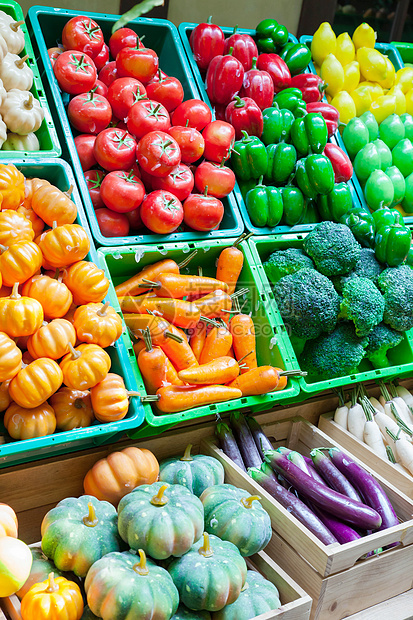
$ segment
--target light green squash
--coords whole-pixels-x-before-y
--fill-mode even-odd
[[[267,612],[278,609],[281,605],[278,591],[275,585],[273,584],[256,571],[249,570],[247,573],[247,579],[237,600],[233,603],[212,615],[212,620],[250,620]]]
[[[190,492],[199,497],[205,489],[211,486],[224,483],[224,469],[221,463],[215,458],[201,454],[191,455],[191,450],[192,446],[188,445],[182,457],[177,456],[161,461],[160,465],[159,480],[173,484],[179,484],[188,488]]]

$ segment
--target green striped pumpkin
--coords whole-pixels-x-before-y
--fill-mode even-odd
[[[270,582],[257,572],[248,570],[246,582],[237,600],[223,609],[213,614],[213,620],[250,620],[267,612],[278,609],[281,605],[278,591],[275,585]]]
[[[191,450],[192,446],[188,445],[182,457],[177,456],[163,460],[160,464],[159,480],[173,484],[179,484],[185,486],[192,493],[198,497],[202,494],[204,490],[211,486],[224,483],[224,469],[221,463],[215,458],[201,454],[191,455]]]

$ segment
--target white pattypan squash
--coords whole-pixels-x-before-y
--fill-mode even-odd
[[[28,55],[22,58],[15,54],[8,53],[0,64],[0,77],[3,82],[4,88],[8,91],[12,89],[17,89],[27,91],[31,89],[33,82],[33,73],[31,69],[25,61],[28,57]]]
[[[22,51],[25,45],[25,40],[24,33],[20,27],[24,22],[24,20],[19,21],[15,21],[15,19],[3,11],[0,11],[0,33],[4,38],[7,44],[8,51],[11,53],[18,54]]]
[[[15,89],[13,89],[8,92],[6,97],[0,107],[0,112],[7,127],[12,132],[21,135],[26,135],[39,129],[44,117],[44,111],[41,106],[39,101],[35,99],[32,93]]]
[[[40,144],[38,139],[35,133],[31,132],[26,135],[17,135],[19,134],[8,132],[6,141],[2,144],[2,150],[7,151],[22,151],[29,152],[36,151],[40,150]]]

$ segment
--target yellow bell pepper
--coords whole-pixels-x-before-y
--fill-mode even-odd
[[[369,110],[373,100],[372,97],[371,90],[365,87],[363,82],[354,90],[350,94],[355,104],[356,112],[356,116],[361,116],[365,112]]]
[[[405,95],[412,87],[413,83],[413,67],[407,66],[399,70],[398,70],[395,76],[395,85],[400,86]]]
[[[334,53],[336,46],[336,36],[329,22],[322,23],[314,34],[311,44],[311,52],[314,62],[320,66],[329,53]]]
[[[374,48],[376,40],[376,33],[368,24],[364,22],[355,29],[352,39],[356,50],[363,47]]]
[[[383,96],[384,95],[384,91],[382,87],[377,82],[365,81],[361,84],[367,88],[371,91],[372,100],[376,100],[379,96]]]
[[[360,72],[368,81],[378,82],[383,80],[387,77],[388,69],[387,64],[384,56],[379,52],[377,50],[366,47],[360,47],[357,51],[356,56],[360,66]]]
[[[393,64],[389,59],[387,56],[384,56],[387,66],[387,74],[385,79],[383,80],[379,80],[378,82],[383,89],[389,89],[393,86],[395,79],[395,69]]]
[[[406,108],[406,112],[412,115],[413,115],[413,88],[412,88],[405,94]]]
[[[348,92],[342,90],[332,99],[331,104],[339,111],[340,117],[340,122],[347,123],[354,117],[356,116],[356,107],[354,101]]]
[[[379,124],[389,116],[395,112],[396,104],[396,100],[395,96],[391,95],[386,95],[379,97],[374,101],[373,101],[370,107],[370,111],[374,116]]]
[[[343,89],[349,93],[353,91],[359,84],[360,78],[360,74],[359,65],[357,61],[352,61],[343,67],[344,73],[344,80]]]
[[[343,67],[355,60],[355,50],[353,42],[347,32],[341,34],[337,37],[336,44],[335,55]]]
[[[395,113],[399,115],[406,113],[406,97],[403,92],[400,86],[395,85],[385,94],[395,96],[396,102],[396,106]]]
[[[325,91],[333,97],[343,88],[344,80],[344,71],[342,66],[333,54],[329,53],[321,65],[321,77],[328,85]]]

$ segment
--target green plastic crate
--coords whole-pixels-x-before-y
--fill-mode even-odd
[[[111,248],[98,248],[98,254],[100,262],[115,286],[134,275],[144,267],[167,257],[180,262],[188,252],[198,249],[198,253],[192,260],[188,267],[183,270],[184,273],[197,273],[197,268],[202,267],[203,275],[216,277],[216,262],[221,251],[232,243],[234,239],[223,240],[203,241],[186,244],[181,243],[153,246],[138,246]],[[289,370],[295,367],[285,347],[283,330],[278,326],[282,323],[276,309],[270,310],[268,300],[247,243],[243,242],[238,246],[244,254],[244,265],[238,283],[238,288],[248,287],[250,291],[243,312],[252,312],[256,330],[258,363],[262,365],[269,364]],[[180,422],[199,419],[209,415],[222,415],[236,409],[248,409],[255,412],[269,409],[276,404],[284,403],[296,397],[300,391],[297,379],[289,379],[286,389],[261,396],[247,397],[226,402],[203,406],[173,414],[156,414],[149,405],[145,405],[146,425],[131,435],[135,438],[158,434],[174,426]],[[132,362],[135,374],[139,374],[138,389],[143,393],[145,389],[135,359]],[[118,301],[112,288],[111,290],[111,305],[119,310]]]
[[[128,414],[124,419],[117,422],[102,424],[97,421],[90,427],[63,432],[58,432],[49,436],[20,441],[12,441],[0,445],[0,468],[26,462],[97,446],[115,441],[131,430],[135,430],[142,424],[144,417],[144,410],[140,401],[135,398],[131,398]],[[72,198],[78,207],[78,216],[76,222],[84,227],[91,237],[88,225],[72,170],[67,163],[59,159],[49,159],[38,161],[15,160],[14,164],[26,177],[37,177],[46,179],[64,191],[73,185]],[[134,355],[129,336],[124,327],[124,333],[114,344],[107,349],[112,361],[111,371],[123,376],[127,390],[136,390],[137,377],[135,376],[131,361]],[[92,243],[87,259],[97,264],[97,255]],[[5,429],[1,424],[1,430]]]
[[[391,43],[398,51],[404,64],[406,63],[413,64],[413,43],[393,41]]]
[[[296,400],[303,400],[323,391],[342,386],[346,386],[363,381],[378,380],[386,378],[411,376],[413,372],[413,330],[409,330],[406,334],[401,344],[388,352],[388,358],[393,365],[385,369],[373,369],[368,360],[364,359],[357,372],[351,375],[325,380],[310,382],[305,376],[299,379],[301,391],[300,397]],[[277,329],[281,329],[287,341],[288,354],[289,358],[294,360],[293,366],[299,369],[299,363],[290,339],[288,329],[279,314],[270,283],[263,268],[262,264],[273,251],[286,249],[290,247],[301,248],[307,233],[275,236],[271,237],[265,236],[252,238],[248,241],[254,261],[263,285],[266,296],[270,301],[271,309],[276,311],[276,316],[281,318],[281,323],[276,324]]]
[[[187,242],[199,239],[226,238],[230,236],[237,236],[243,232],[244,228],[235,198],[232,193],[223,200],[225,211],[224,217],[218,230],[205,233],[197,231],[187,232],[176,232],[164,236],[155,234],[149,231],[123,237],[106,237],[101,234],[74,142],[74,134],[69,123],[65,107],[69,100],[69,96],[61,91],[55,78],[46,48],[56,45],[56,41],[61,39],[61,33],[67,21],[77,15],[85,15],[97,21],[101,27],[107,42],[109,40],[111,29],[119,16],[94,13],[82,13],[45,7],[31,7],[28,14],[28,23],[35,47],[38,51],[40,65],[45,74],[51,97],[55,103],[53,111],[56,122],[61,125],[64,145],[64,157],[71,161],[77,177],[93,237],[98,246],[115,246],[148,243],[152,244],[182,241]],[[140,18],[129,23],[128,27],[134,29],[140,36],[145,35],[145,44],[155,50],[159,55],[161,68],[168,74],[177,77],[183,84],[185,99],[199,98],[199,93],[181,44],[177,29],[171,22],[164,20]]]
[[[8,151],[0,150],[0,160],[14,160],[17,158],[59,157],[62,151],[44,90],[36,60],[26,24],[22,24],[21,27],[24,33],[25,39],[25,46],[20,55],[21,57],[28,55],[27,63],[33,72],[33,84],[31,91],[35,98],[39,100],[44,111],[45,115],[41,126],[36,133],[40,144],[40,150],[28,152],[22,151]],[[24,16],[21,8],[19,4],[13,0],[2,0],[0,3],[0,9],[12,17],[17,21],[24,20]]]

